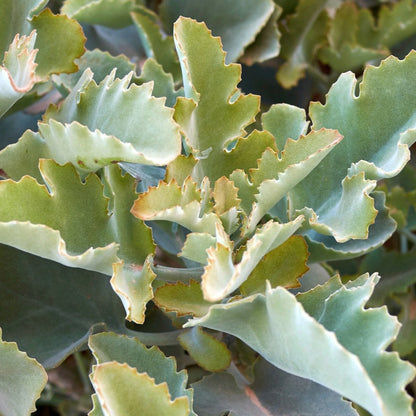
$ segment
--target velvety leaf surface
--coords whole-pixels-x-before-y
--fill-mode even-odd
[[[89,67],[93,73],[93,79],[98,84],[102,82],[106,76],[110,74],[114,68],[117,68],[115,75],[116,78],[122,78],[124,77],[136,69],[135,65],[124,55],[113,56],[109,53],[98,49],[88,50],[79,58],[75,61],[78,67],[78,71],[71,74],[64,74],[54,75],[52,78],[55,84],[58,86],[59,90],[65,89],[65,96],[74,88],[84,72]]]
[[[181,282],[173,283],[169,283],[156,289],[154,297],[154,301],[158,307],[170,312],[176,312],[178,316],[191,315],[198,317],[205,315],[208,311],[212,303],[204,300],[202,291],[199,282],[192,280],[187,284]]]
[[[352,73],[342,75],[329,91],[325,104],[313,103],[310,109],[310,115],[313,122],[313,128],[336,128],[344,137],[340,145],[320,166],[318,170],[304,182],[313,181],[325,171],[331,173],[326,183],[333,189],[340,188],[334,184],[340,182],[348,172],[350,177],[362,170],[369,179],[380,179],[397,175],[409,159],[410,154],[408,148],[416,140],[413,110],[416,104],[411,81],[416,63],[416,53],[411,53],[402,61],[392,57],[387,59],[378,67],[367,67],[359,87],[359,93],[355,93],[357,81]]]
[[[1,329],[0,331],[0,365],[1,369],[0,384],[0,413],[4,415],[15,416],[27,415],[36,410],[35,403],[46,384],[47,380],[47,374],[41,365],[34,359],[28,357],[26,353],[20,351],[16,343],[3,341],[1,339]]]
[[[199,263],[206,265],[208,261],[208,255],[207,250],[211,247],[215,247],[216,242],[216,238],[212,235],[208,233],[189,233],[186,237],[186,239],[181,251],[178,255]]]
[[[359,404],[375,415],[411,414],[411,399],[405,392],[404,387],[414,376],[415,370],[410,364],[402,362],[395,353],[387,353],[383,350],[397,337],[398,323],[383,309],[363,310],[378,278],[377,274],[369,277],[365,275],[345,287],[337,279],[332,279],[324,286],[319,286],[301,297],[302,306],[294,296],[281,287],[275,289],[267,288],[265,295],[255,295],[228,304],[212,306],[208,314],[203,318],[191,320],[186,326],[200,325],[235,335],[273,364],[284,371],[313,380],[335,391]],[[325,361],[325,371],[321,368]]]
[[[53,367],[61,362],[69,355],[83,346],[91,333],[107,329],[124,332],[124,311],[121,303],[111,288],[108,276],[80,269],[65,267],[57,263],[2,245],[0,253],[1,274],[0,287],[1,306],[0,311],[0,320],[5,339],[16,341],[19,347],[35,358],[47,368]]]
[[[367,8],[359,9],[355,7],[353,3],[346,3],[341,6],[337,14],[342,14],[344,18],[344,23],[341,30],[337,30],[335,23],[338,15],[335,15],[332,30],[336,33],[340,41],[342,37],[348,41],[353,40],[367,48],[378,50],[390,48],[415,33],[415,29],[416,9],[412,1],[406,0],[401,0],[397,2],[383,5],[379,8],[377,16],[372,15]]]
[[[232,0],[212,0],[208,3],[203,0],[164,0],[161,7],[161,16],[166,28],[170,31],[174,22],[181,16],[189,17],[201,22],[205,22],[207,26],[211,29],[214,35],[221,37],[224,49],[227,53],[226,63],[234,62],[243,54],[246,47],[254,42],[256,37],[272,16],[275,6],[271,0],[260,0],[255,3],[245,0],[234,1]],[[268,38],[272,43],[277,37],[277,33],[274,31]],[[277,49],[269,56],[273,57],[277,55]],[[276,38],[272,38],[273,34]]]
[[[223,175],[216,173],[219,164],[225,166],[224,156],[226,147],[232,140],[244,135],[244,127],[254,120],[255,115],[259,109],[259,100],[257,96],[237,94],[237,85],[240,80],[241,72],[240,66],[235,64],[225,65],[224,60],[225,55],[221,48],[220,39],[212,37],[205,25],[186,18],[181,18],[175,23],[174,38],[182,69],[186,99],[179,99],[175,108],[175,119],[180,125],[186,137],[186,140],[198,162],[194,169],[193,177],[200,182],[205,175],[214,181]],[[200,59],[200,50],[204,49],[204,60]]]
[[[281,56],[287,60],[279,69],[276,77],[283,87],[288,88],[296,86],[299,80],[303,77],[308,66],[313,59],[315,49],[324,42],[326,30],[327,16],[324,9],[340,2],[337,0],[299,0],[295,14],[291,15],[282,33],[281,44],[282,42]]]
[[[113,169],[111,188],[114,193],[112,200],[114,205],[109,214],[108,199],[103,196],[103,185],[96,175],[90,174],[83,183],[71,165],[60,166],[50,160],[40,160],[40,171],[47,186],[38,184],[34,179],[26,176],[19,182],[8,180],[0,181],[0,190],[4,203],[0,212],[0,230],[2,242],[73,267],[82,267],[108,274],[112,274],[112,263],[116,262],[117,240],[125,247],[120,247],[120,255],[128,261],[141,263],[153,247],[150,230],[131,216],[127,204],[135,198],[134,181],[131,177],[121,177],[119,168]],[[77,214],[67,218],[68,209]],[[29,196],[33,204],[26,204]],[[30,241],[37,241],[38,245],[33,245]]]
[[[152,283],[156,276],[151,269],[150,264],[150,258],[145,261],[144,266],[131,264],[126,265],[122,262],[113,264],[114,273],[111,282],[114,291],[118,294],[122,301],[126,311],[126,319],[142,325],[145,320],[146,305],[148,301],[152,300],[153,296]]]
[[[152,97],[152,83],[140,85],[130,84],[132,73],[121,79],[115,79],[115,70],[98,85],[94,82],[92,72],[87,69],[71,93],[59,107],[50,107],[45,116],[45,120],[53,119],[61,123],[69,123],[76,121],[88,127],[90,131],[98,130],[108,136],[113,136],[122,142],[129,144],[141,155],[141,163],[163,165],[176,158],[180,152],[181,144],[179,130],[172,118],[173,110],[165,107],[163,99]],[[91,148],[92,152],[97,149]]]
[[[40,183],[43,183],[43,178],[39,170],[39,159],[51,159],[49,151],[44,140],[39,133],[32,130],[27,130],[18,138],[17,142],[13,142],[0,151],[0,168],[2,171],[2,177],[4,178],[11,179],[17,182],[24,176],[27,175],[35,179]],[[37,126],[37,122],[35,121],[34,130]],[[10,119],[7,117],[1,121]]]
[[[309,313],[329,330],[335,332],[338,340],[347,350],[357,355],[377,389],[378,397],[384,404],[383,414],[409,413],[410,404],[412,400],[405,390],[405,386],[415,375],[415,368],[408,363],[400,361],[398,354],[383,351],[397,336],[400,325],[395,318],[389,316],[385,308],[363,309],[370,297],[379,278],[375,273],[371,276],[364,275],[342,286],[338,278],[331,279],[326,286],[316,288],[298,297],[305,309]],[[331,286],[340,287],[337,291],[328,296]],[[365,337],[366,343],[361,342],[360,337]],[[385,379],[387,376],[389,380],[388,387]]]
[[[239,138],[231,150],[224,150],[220,153],[216,154],[216,164],[212,159],[212,164],[209,168],[209,172],[213,177],[218,178],[230,175],[234,170],[239,169],[244,170],[247,174],[251,168],[255,168],[264,151],[267,149],[277,150],[274,139],[269,132],[255,130],[246,137]]]
[[[143,220],[165,220],[175,222],[194,232],[206,232],[211,234],[215,234],[216,224],[220,224],[220,220],[218,216],[212,212],[204,214],[201,201],[201,190],[197,188],[195,184],[189,176],[181,188],[173,180],[168,184],[164,182],[160,182],[159,186],[155,188],[151,188],[145,193],[140,195],[138,199],[135,201],[131,211],[135,216]]]
[[[260,261],[249,276],[247,280],[241,285],[240,290],[244,296],[260,292],[264,292],[266,288],[266,280],[269,281],[272,288],[279,286],[290,288],[299,287],[298,279],[310,269],[306,264],[309,255],[307,245],[303,238],[299,236],[292,236],[282,244],[265,255]]]
[[[402,0],[398,2],[390,5],[382,5],[379,15],[376,35],[374,40],[370,37],[371,41],[390,47],[402,41],[415,33],[416,13],[416,7],[410,0]]]
[[[22,36],[16,35],[8,50],[5,53],[2,66],[0,66],[0,117],[3,116],[12,105],[27,93],[33,86],[36,80],[35,75],[36,64],[35,61],[37,52],[34,48],[36,37],[36,33],[32,32],[30,36]]]
[[[413,73],[413,68],[416,64],[416,54],[411,54],[402,62],[394,58],[388,58],[378,67],[368,67],[365,71],[358,96],[355,92],[356,82],[353,74],[343,74],[328,93],[325,106],[315,102],[311,106],[310,113],[314,128],[337,128],[344,138],[337,148],[306,178],[289,193],[292,213],[304,206],[312,208],[318,217],[311,212],[310,225],[318,232],[330,231],[339,243],[351,238],[365,238],[369,231],[368,227],[374,221],[375,213],[369,193],[373,190],[375,182],[370,181],[394,176],[398,174],[410,157],[409,147],[416,139],[413,108],[416,104],[409,79]],[[388,224],[384,220],[381,227],[376,225],[368,236],[368,248],[377,239],[381,245]],[[355,210],[350,209],[352,199],[355,206],[360,205],[364,210],[360,216],[361,224],[356,222]],[[383,209],[380,198],[376,203],[379,211]],[[314,234],[310,233],[310,238],[315,239]]]
[[[162,66],[151,57],[144,62],[140,76],[136,81],[138,83],[144,83],[153,81],[154,85],[152,95],[156,97],[166,97],[166,106],[171,107],[175,105],[177,98],[184,95],[183,88],[176,89],[174,79],[171,73],[167,73]]]
[[[183,155],[180,155],[166,167],[166,172],[165,181],[168,182],[172,181],[173,178],[178,185],[182,186],[188,176],[191,176],[194,167],[197,161],[195,159],[192,154],[187,156]]]
[[[247,47],[240,61],[248,65],[251,65],[258,62],[263,62],[278,56],[281,48],[280,41],[281,34],[278,28],[278,20],[281,14],[282,10],[280,7],[275,7],[274,11],[266,24],[261,31],[256,37],[254,43],[253,43]]]
[[[130,142],[125,143],[112,135],[108,135],[103,133],[99,130],[92,131],[87,127],[75,121],[70,124],[62,124],[51,118],[48,123],[39,123],[39,131],[47,146],[50,157],[60,164],[64,164],[70,162],[81,172],[94,172],[107,165],[114,163],[121,162],[149,164],[151,160]]]
[[[41,13],[37,14],[48,2],[44,0],[32,0],[20,2],[16,2],[11,0],[7,0],[2,2],[0,10],[0,56],[8,49],[16,34],[24,35],[28,36],[33,30],[36,30],[36,41],[35,46],[38,50],[36,58],[37,67],[36,72],[37,81],[45,80],[49,74],[61,72],[75,72],[78,68],[74,63],[75,59],[80,57],[85,51],[84,47],[85,39],[80,25],[75,21],[63,15],[53,15],[49,9],[45,9]]]
[[[98,398],[96,394],[94,393],[91,397],[93,402],[93,406],[92,410],[88,413],[88,416],[105,416],[102,409]]]
[[[117,416],[123,416],[133,414],[139,409],[142,416],[154,416],[158,415],[175,416],[185,416],[189,415],[189,406],[188,399],[183,396],[172,401],[168,390],[166,384],[162,384],[156,385],[154,380],[145,373],[138,373],[137,369],[130,367],[126,364],[121,364],[117,362],[107,362],[96,366],[91,377],[92,382],[102,409],[105,414]]]
[[[416,9],[412,1],[402,0],[397,2],[385,4],[374,10],[364,7],[358,8],[354,2],[344,2],[329,19],[329,29],[327,35],[327,44],[318,51],[319,58],[338,72],[342,72],[357,68],[371,60],[377,60],[390,54],[390,49],[415,33]]]
[[[114,28],[121,28],[125,26],[131,25],[130,13],[134,8],[137,3],[141,4],[141,0],[95,0],[91,1],[85,0],[65,0],[60,13],[67,15],[79,21],[79,22],[86,23],[93,25],[99,25],[108,26]]]
[[[207,416],[218,415],[227,410],[239,416],[307,416],[311,415],[330,416],[336,415],[353,416],[358,414],[347,401],[343,400],[338,394],[306,379],[295,376],[280,370],[261,358],[256,364],[254,371],[255,381],[252,385],[239,386],[231,375],[226,373],[211,375],[196,383],[192,384],[195,393],[194,406],[199,416]]]
[[[281,224],[271,221],[260,227],[251,239],[247,241],[247,246],[239,262],[234,265],[232,254],[232,244],[227,234],[218,227],[217,230],[217,243],[215,247],[211,247],[207,250],[208,256],[208,264],[205,268],[201,286],[204,294],[204,298],[209,301],[217,301],[222,299],[231,293],[244,283],[260,261],[266,254],[285,242],[301,225],[304,218],[300,216],[292,222]]]
[[[38,179],[39,174],[37,166],[39,158],[53,158],[57,163],[62,164],[70,162],[83,174],[96,171],[110,164],[121,163],[147,164],[152,163],[147,157],[130,142],[124,142],[113,136],[103,133],[99,130],[92,131],[87,127],[75,121],[69,124],[63,124],[51,119],[46,123],[42,122],[38,123],[39,132],[37,133],[27,131],[16,143],[1,151],[0,156],[0,164],[10,178],[20,178],[26,173]]]
[[[385,57],[388,55],[388,51],[384,44],[376,41],[372,42],[377,31],[375,22],[370,11],[366,8],[358,9],[354,3],[350,2],[344,2],[337,10],[330,22],[327,38],[328,45],[326,45],[318,51],[318,55],[321,60],[332,67],[336,72],[343,72],[360,67],[368,61]]]
[[[140,8],[135,12],[131,13],[131,17],[136,28],[148,58],[154,58],[163,68],[166,73],[170,73],[175,81],[176,82],[181,82],[181,72],[177,54],[175,52],[174,44],[172,36],[166,36],[166,34],[161,32],[159,17],[153,12],[146,8]]]
[[[370,225],[367,239],[362,240],[358,239],[354,240],[350,240],[344,243],[339,243],[333,237],[319,234],[313,230],[304,235],[308,243],[310,254],[310,261],[314,262],[330,260],[347,259],[361,255],[379,247],[390,238],[396,229],[396,223],[391,217],[389,212],[385,205],[385,195],[379,192],[375,192],[371,195],[374,199],[374,206],[378,213],[374,223]]]
[[[141,221],[138,221],[130,212],[131,207],[137,196],[135,189],[136,187],[136,179],[127,174],[123,174],[120,168],[115,165],[110,165],[104,169],[104,176],[106,184],[106,196],[110,198],[110,204],[109,208],[112,215],[109,219],[109,224],[112,230],[114,240],[120,244],[118,255],[124,260],[133,264],[137,263],[142,264],[150,253],[154,253],[155,247],[150,228]]]
[[[309,124],[306,120],[306,115],[305,110],[295,106],[287,104],[275,104],[270,107],[268,111],[262,114],[262,124],[263,128],[273,134],[276,142],[277,149],[282,150],[285,146],[287,139],[290,138],[297,141],[301,135],[306,136]]]
[[[178,339],[183,348],[186,350],[199,366],[210,372],[219,372],[228,368],[231,362],[231,353],[225,344],[199,327],[195,327],[179,335]]]
[[[395,296],[397,294],[405,294],[408,290],[416,281],[416,258],[414,249],[406,253],[402,253],[391,251],[389,252],[381,248],[366,255],[360,265],[360,271],[367,271],[372,273],[379,269],[382,277],[375,289],[370,301],[371,305],[379,306],[385,303],[387,297]]]
[[[104,333],[90,336],[89,345],[99,365],[109,362],[127,363],[131,368],[135,368],[140,374],[147,374],[149,378],[153,379],[155,384],[160,386],[164,382],[166,386],[166,392],[172,399],[187,403],[188,409],[191,407],[192,399],[192,390],[186,389],[187,375],[185,371],[177,372],[175,359],[171,357],[168,358],[155,346],[148,348],[136,338],[131,338],[111,333]]]
[[[28,16],[30,18],[41,10],[46,4],[48,0],[30,0],[19,2],[12,0],[5,0],[0,3],[0,56],[2,57],[4,52],[8,49],[14,38],[17,33],[24,35],[29,35],[32,30],[30,24],[27,20]]]
[[[53,15],[49,9],[45,9],[42,13],[32,18],[31,23],[32,28],[37,32],[35,47],[39,49],[36,59],[37,64],[36,73],[37,77],[44,79],[49,75],[53,73],[66,72],[74,72],[79,68],[73,61],[81,56],[85,51],[84,47],[85,39],[81,27],[78,22],[63,15]]]
[[[258,187],[258,192],[255,196],[256,201],[250,214],[247,225],[247,232],[251,233],[264,215],[277,203],[293,188],[315,169],[320,163],[334,148],[341,141],[342,137],[336,130],[326,130],[322,129],[318,131],[313,131],[306,136],[302,136],[297,140],[287,139],[285,146],[279,155],[271,155],[270,152],[264,152],[263,156],[258,163],[258,168],[252,171],[251,175],[253,184]]]

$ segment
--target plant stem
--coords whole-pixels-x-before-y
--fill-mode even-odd
[[[172,282],[179,281],[187,283],[191,280],[195,280],[200,281],[201,277],[203,273],[204,269],[203,267],[185,268],[177,268],[157,265],[152,267],[153,272],[156,273],[157,277],[161,280]]]
[[[144,344],[147,346],[151,346],[155,345],[162,346],[179,345],[178,337],[184,330],[176,330],[158,333],[154,332],[142,332],[131,330],[127,330],[128,334],[137,338]]]
[[[416,244],[416,235],[414,234],[409,230],[405,228],[403,228],[400,230],[400,234],[406,237],[408,241],[413,242],[411,243]]]
[[[321,72],[320,70],[312,65],[307,66],[307,72],[316,80],[319,86],[324,93],[326,93],[332,83],[329,77]]]
[[[226,371],[233,376],[236,382],[240,387],[244,387],[250,384],[250,383],[247,379],[238,368],[232,360],[230,365]]]
[[[92,390],[91,389],[91,384],[88,373],[84,361],[80,352],[75,352],[74,354],[74,358],[76,362],[79,374],[81,378],[84,387],[84,391],[89,394]]]
[[[407,252],[408,250],[408,239],[405,235],[401,233],[400,236],[400,252],[403,254]]]

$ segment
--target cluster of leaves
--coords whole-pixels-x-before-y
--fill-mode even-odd
[[[159,415],[248,415],[295,414],[391,416],[412,414],[412,398],[405,388],[415,377],[416,347],[415,281],[416,171],[409,162],[416,135],[416,52],[411,52],[402,60],[390,55],[392,49],[402,50],[416,32],[416,6],[409,0],[380,5],[378,1],[344,2],[337,0],[212,0],[108,0],[24,1],[4,0],[0,6],[0,46],[5,54],[0,68],[0,161],[1,325],[0,360],[3,370],[0,379],[0,414],[27,415],[44,405],[53,405],[61,415],[88,414],[92,416]],[[237,61],[260,68],[275,58],[273,75],[283,87],[290,88],[307,75],[315,94],[325,88],[326,97],[305,109],[284,103],[263,107],[259,97],[239,88],[242,70]]]

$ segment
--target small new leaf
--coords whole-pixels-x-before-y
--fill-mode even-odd
[[[200,284],[192,279],[188,285],[181,282],[173,283],[169,283],[160,287],[155,291],[154,300],[157,306],[169,312],[175,312],[179,316],[192,315],[195,317],[201,317],[207,313],[212,303],[207,301],[203,297],[203,293]]]
[[[300,227],[304,219],[301,215],[293,221],[285,224],[281,224],[270,221],[260,228],[250,240],[248,240],[246,249],[242,255],[241,261],[235,265],[233,261],[232,244],[227,234],[219,228],[217,230],[217,243],[215,247],[211,247],[207,250],[208,256],[208,264],[202,277],[202,289],[206,300],[214,302],[222,299],[238,288],[249,276],[263,256],[283,243]]]
[[[199,327],[195,327],[185,332],[178,336],[179,341],[183,347],[197,363],[201,367],[210,372],[217,372],[222,371],[229,367],[231,360],[231,353],[225,344],[213,336],[204,331]]]
[[[250,295],[259,292],[264,292],[266,288],[266,280],[269,281],[272,288],[279,286],[287,288],[294,288],[300,286],[298,279],[310,269],[306,264],[309,255],[306,242],[301,236],[292,236],[281,245],[277,247],[264,256],[249,276],[247,280],[240,286],[240,290],[244,296]]]
[[[145,320],[146,305],[148,301],[152,300],[153,296],[152,283],[156,276],[151,269],[151,259],[149,255],[143,266],[131,264],[126,265],[122,262],[113,264],[113,276],[111,280],[111,284],[114,290],[122,300],[126,313],[126,320],[139,324],[143,324]]]
[[[4,115],[11,106],[28,92],[32,88],[36,81],[35,71],[37,65],[35,62],[37,51],[34,47],[37,32],[33,31],[30,36],[21,36],[17,34],[14,39],[9,48],[5,53],[3,63],[0,67],[0,117]]]
[[[135,216],[143,220],[166,220],[175,222],[185,227],[194,232],[204,232],[215,235],[215,230],[216,224],[220,224],[220,220],[218,216],[212,212],[202,214],[203,208],[201,201],[201,191],[197,187],[190,177],[188,177],[181,188],[173,181],[168,184],[164,182],[160,182],[159,186],[155,188],[151,188],[145,193],[140,195],[135,202],[131,211]]]

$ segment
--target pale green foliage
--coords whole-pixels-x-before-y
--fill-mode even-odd
[[[35,70],[36,66],[35,62],[36,52],[34,45],[36,37],[36,32],[33,32],[29,37],[23,36],[21,37],[17,34],[9,48],[5,53],[3,64],[0,68],[0,83],[1,87],[0,104],[0,117],[20,98],[22,98],[33,86],[35,82]]]
[[[265,294],[256,295],[224,305],[213,306],[204,318],[191,320],[186,326],[200,325],[233,334],[241,339],[274,365],[293,374],[313,380],[330,388],[351,399],[365,408],[375,415],[394,415],[398,411],[404,414],[409,414],[409,398],[404,391],[404,386],[416,375],[413,367],[400,361],[397,354],[380,351],[379,348],[386,346],[397,333],[398,323],[381,309],[363,311],[363,306],[370,296],[378,277],[374,275],[370,278],[363,276],[348,286],[343,286],[335,279],[330,280],[327,285],[308,292],[300,297],[300,302],[283,288],[267,289]],[[361,342],[360,333],[367,338],[365,343]],[[389,371],[379,371],[380,367],[389,368]],[[325,371],[319,369],[324,361]],[[384,332],[380,332],[379,327],[385,327]],[[311,297],[312,308],[308,307]],[[342,320],[347,317],[348,324]],[[397,389],[391,390],[393,384]],[[344,310],[348,304],[348,311]],[[390,382],[386,384],[386,377]]]
[[[91,1],[85,0],[65,0],[61,12],[81,22],[85,23],[103,25],[118,28],[130,25],[131,23],[129,13],[134,10],[137,4],[141,4],[141,0],[95,0]]]
[[[86,70],[71,93],[59,108],[50,107],[45,115],[46,120],[52,119],[64,123],[78,122],[87,127],[92,132],[98,130],[106,135],[114,136],[108,138],[109,144],[104,146],[105,150],[118,145],[119,151],[125,153],[117,155],[117,151],[112,151],[109,155],[101,156],[101,164],[95,163],[94,170],[103,165],[110,164],[112,160],[161,165],[165,164],[173,160],[180,152],[180,138],[178,130],[172,119],[172,110],[164,106],[164,100],[151,97],[152,84],[148,83],[141,86],[130,84],[132,73],[121,79],[115,79],[115,70],[98,85],[94,81],[92,71]],[[135,157],[130,156],[130,160],[125,160],[129,153],[135,153]],[[83,168],[83,160],[79,157],[78,165]],[[86,149],[89,154],[94,154],[94,148]],[[90,140],[92,147],[94,143],[99,146],[96,140]]]
[[[204,299],[211,301],[218,301],[231,293],[247,280],[249,276],[264,255],[276,248],[290,237],[302,224],[304,218],[301,216],[293,221],[285,224],[270,221],[260,228],[252,238],[248,240],[246,248],[239,263],[233,265],[232,256],[232,244],[227,235],[219,227],[217,230],[217,243],[215,247],[210,247],[207,251],[208,256],[207,260],[208,264],[202,277],[202,282],[201,286],[204,293]]]
[[[103,412],[116,416],[120,416],[133,414],[140,408],[143,413],[147,415],[158,415],[162,414],[174,416],[187,416],[189,413],[189,404],[185,396],[172,401],[165,384],[156,385],[153,379],[146,374],[140,373],[134,368],[129,367],[126,363],[122,364],[115,362],[108,362],[95,366],[91,377],[92,383],[97,393],[97,397]],[[133,395],[130,393],[134,391]]]
[[[119,295],[127,312],[126,319],[141,324],[145,322],[145,304],[153,298],[153,293],[151,284],[156,276],[151,269],[149,256],[146,260],[143,266],[135,264],[124,265],[123,262],[113,264],[113,275],[111,282],[115,292]]]
[[[173,358],[166,358],[156,346],[148,349],[137,339],[124,337],[111,333],[93,335],[88,342],[97,362],[92,375],[94,385],[99,385],[101,392],[98,396],[101,406],[113,406],[118,409],[115,415],[129,414],[127,408],[131,411],[144,407],[146,414],[153,415],[159,414],[174,415],[189,415],[192,401],[192,391],[186,388],[187,375],[184,371],[176,372],[176,365]],[[162,409],[152,408],[157,400]],[[110,375],[115,372],[121,376],[120,383],[117,375]],[[135,398],[130,392],[135,391]]]
[[[7,0],[0,5],[0,118],[3,148],[0,152],[1,324],[5,339],[15,342],[43,366],[19,351],[14,343],[1,341],[0,414],[17,416],[29,414],[46,382],[44,368],[51,369],[51,379],[76,360],[84,386],[68,401],[61,383],[50,383],[41,400],[57,400],[61,414],[89,414],[93,416],[190,416],[304,414],[355,416],[364,409],[376,416],[412,415],[412,399],[405,389],[415,375],[415,369],[397,354],[414,361],[415,340],[414,253],[408,247],[416,242],[416,171],[407,165],[416,136],[416,52],[401,60],[391,56],[379,64],[375,61],[415,33],[415,5],[407,0],[381,6],[371,1],[307,0],[212,1],[196,0],[70,0],[48,3],[62,14],[53,14],[41,0],[14,2]],[[305,76],[313,86],[312,95],[322,100],[311,104],[307,112],[294,104],[269,104],[256,95],[246,93],[251,87],[240,80],[243,74],[259,70],[236,64],[237,58],[249,66],[279,55],[279,60],[267,64],[284,87],[293,87]],[[395,248],[397,219],[401,254],[380,249],[353,262],[344,259],[362,256],[389,241],[389,249]],[[403,329],[383,304],[403,322]],[[371,59],[375,65],[358,72]],[[284,94],[271,100],[284,101]]]
[[[35,402],[39,397],[47,381],[47,376],[45,371],[41,365],[34,359],[30,358],[24,353],[18,350],[17,343],[2,341],[0,337],[0,364],[1,368],[0,385],[1,396],[0,405],[0,413],[5,415],[16,416],[25,415],[35,411]]]
[[[227,52],[227,63],[234,62],[247,51],[245,59],[250,61],[254,58],[249,55],[257,54],[254,61],[261,61],[276,56],[279,50],[279,44],[277,40],[277,27],[273,27],[279,15],[279,8],[270,0],[259,0],[255,3],[245,0],[238,2],[231,0],[211,0],[209,3],[203,0],[164,0],[161,9],[161,16],[168,28],[181,16],[191,17],[198,21],[204,21],[216,37],[220,35],[224,48]],[[271,28],[265,25],[270,22]],[[221,14],[220,19],[218,14],[219,10]],[[261,37],[265,38],[261,43]],[[255,53],[253,48],[258,49]],[[249,50],[251,44],[253,49]]]
[[[333,7],[341,1],[338,0],[300,0],[296,9],[296,14],[289,17],[287,26],[282,35],[282,49],[281,54],[287,61],[279,70],[277,76],[279,81],[284,87],[289,88],[295,86],[304,75],[309,63],[313,60],[316,48],[324,41],[325,33],[325,26],[327,22],[327,17],[324,12],[325,8]],[[308,20],[308,25],[303,23]]]
[[[231,353],[225,344],[203,330],[199,327],[195,327],[181,334],[178,338],[180,343],[196,362],[200,366],[207,371],[216,372],[220,372],[228,368],[231,362]]]

